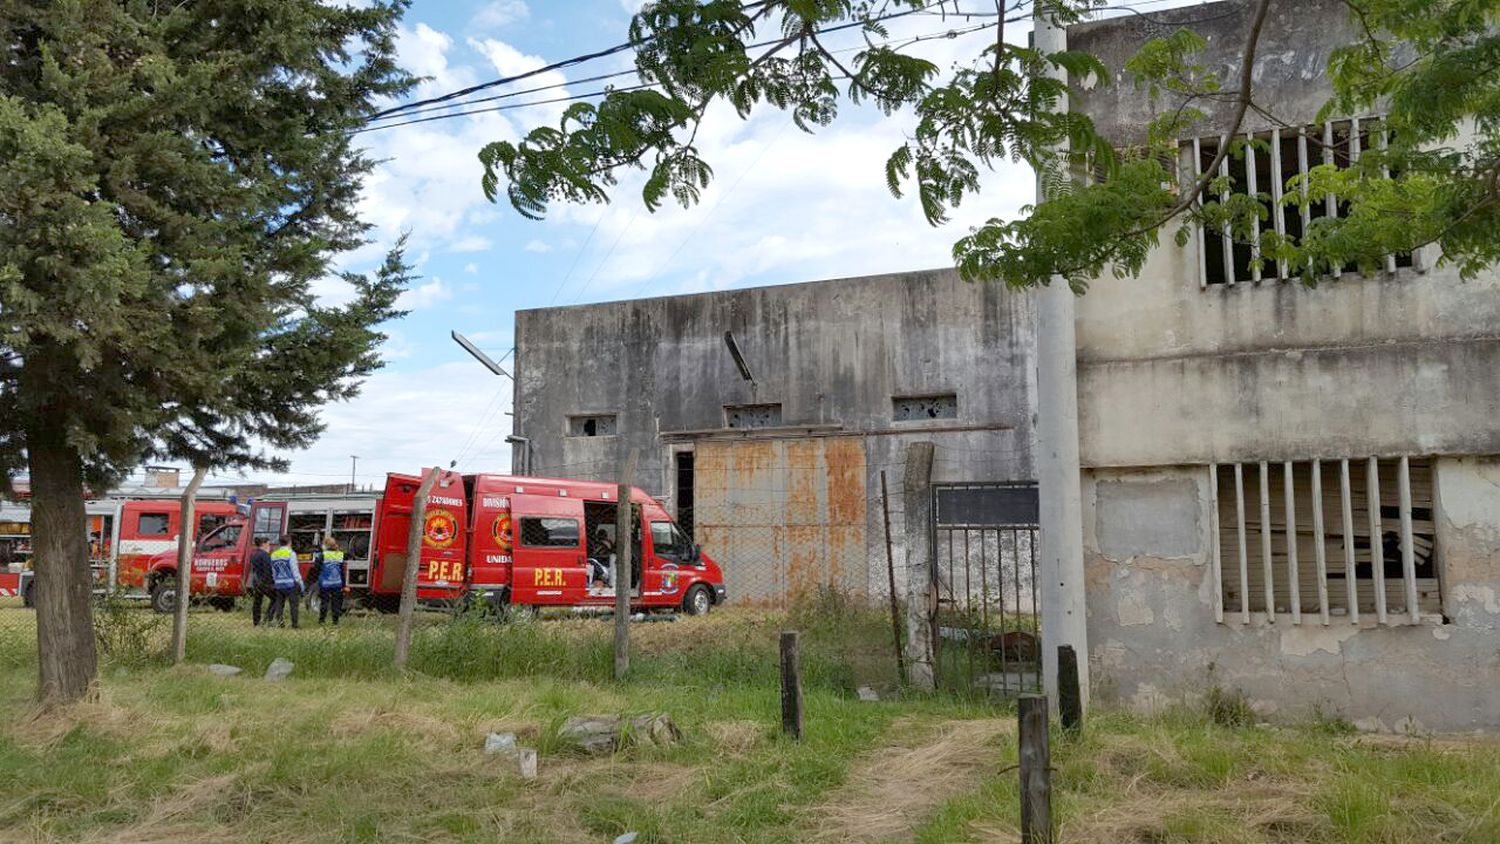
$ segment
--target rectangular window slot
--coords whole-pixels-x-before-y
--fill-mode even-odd
[[[782,405],[778,403],[767,403],[763,404],[729,405],[724,406],[726,428],[743,429],[777,427],[782,425]]]
[[[586,415],[570,416],[568,432],[571,437],[586,437],[613,436],[617,434],[617,416],[613,414],[599,414],[595,415]]]
[[[1231,464],[1211,466],[1210,487],[1218,533],[1213,570],[1218,601],[1216,616],[1247,622],[1253,613],[1264,613],[1272,623],[1313,624],[1359,624],[1361,618],[1381,625],[1412,624],[1441,617],[1440,572],[1435,537],[1431,460],[1404,457]]]
[[[941,419],[956,419],[958,415],[956,393],[941,394],[920,396],[892,397],[894,421],[911,421]]]

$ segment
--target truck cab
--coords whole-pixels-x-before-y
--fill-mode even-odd
[[[232,607],[234,598],[243,593],[250,555],[256,539],[263,537],[274,543],[286,530],[287,506],[285,502],[252,502],[246,505],[214,505],[228,507],[231,512],[220,514],[194,514],[200,528],[205,525],[205,516],[220,515],[217,524],[196,537],[189,572],[191,595],[206,596],[220,608]],[[175,610],[177,598],[177,537],[173,536],[167,549],[161,550],[150,557],[144,577],[152,608],[158,612],[167,613]]]

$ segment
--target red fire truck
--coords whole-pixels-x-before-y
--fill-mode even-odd
[[[447,603],[480,599],[498,606],[614,606],[615,486],[607,483],[510,476],[443,472],[428,498],[416,584],[419,601]],[[290,536],[305,574],[323,537],[332,535],[346,552],[348,592],[355,601],[387,611],[397,607],[406,565],[408,533],[419,476],[391,474],[383,495],[285,497],[247,502],[205,500],[196,503],[191,578],[192,595],[227,610],[243,591],[249,558],[256,537]],[[149,596],[153,609],[168,613],[176,607],[177,540],[182,528],[178,500],[165,498],[90,502],[90,544],[98,590]],[[639,489],[632,490],[632,605],[640,609],[677,607],[699,615],[725,600],[723,576],[717,564],[694,545],[656,501]],[[31,580],[27,570],[12,584],[0,577],[0,588],[21,593]]]
[[[482,599],[496,605],[613,607],[616,583],[625,583],[615,572],[616,486],[607,483],[518,476],[442,472],[429,497],[424,519],[417,585],[420,599]],[[679,608],[700,615],[726,599],[723,577],[718,565],[691,542],[658,502],[639,489],[632,489],[632,568],[629,581],[633,608]],[[390,474],[381,503],[370,590],[373,595],[398,594],[406,563],[408,530],[420,476]]]

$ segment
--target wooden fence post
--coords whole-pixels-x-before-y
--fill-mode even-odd
[[[895,657],[898,670],[898,681],[904,685],[908,680],[902,650],[899,604],[896,591],[887,482],[885,470],[881,470],[880,477],[887,563],[888,586],[892,628],[893,632]]]
[[[1060,722],[1065,731],[1076,734],[1081,728],[1083,718],[1079,670],[1076,651],[1072,645],[1059,645],[1057,651],[1058,658],[1059,710]]]
[[[1047,698],[1042,695],[1021,695],[1018,701],[1019,739],[1019,767],[1021,811],[1021,844],[1053,844],[1054,840],[1050,802],[1051,793]]]
[[[441,474],[441,469],[434,466],[420,485],[413,500],[411,518],[408,534],[406,567],[403,572],[402,588],[399,607],[399,618],[394,663],[397,670],[405,670],[408,658],[412,624],[416,600],[416,577],[421,564],[421,552],[425,528],[425,512],[429,494]]]
[[[195,519],[195,497],[204,480],[207,467],[195,467],[194,474],[181,499],[176,581],[176,603],[173,627],[173,653],[174,663],[179,664],[185,662],[188,614],[191,584],[191,565],[196,542]]]
[[[795,631],[783,631],[780,636],[782,724],[783,732],[800,741],[803,735],[803,703],[800,676],[799,633]]]
[[[629,668],[629,622],[632,573],[633,529],[633,508],[631,502],[631,482],[639,452],[638,448],[632,448],[622,468],[617,489],[617,505],[615,539],[616,562],[615,567],[614,676],[617,681],[624,680]]]

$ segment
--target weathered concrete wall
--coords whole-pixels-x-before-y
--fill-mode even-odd
[[[1443,502],[1465,502],[1444,512],[1439,541],[1445,577],[1455,599],[1446,605],[1451,624],[1381,627],[1343,623],[1291,625],[1285,616],[1272,625],[1258,614],[1249,625],[1215,622],[1210,566],[1212,541],[1207,473],[1203,468],[1099,469],[1087,472],[1083,486],[1089,627],[1096,694],[1146,711],[1197,700],[1211,687],[1243,692],[1262,716],[1283,721],[1337,715],[1370,730],[1465,730],[1500,726],[1500,536],[1492,518],[1500,509],[1500,459],[1440,459],[1436,472]],[[1142,541],[1141,509],[1148,502],[1158,537]]]
[[[936,442],[935,480],[1022,480],[1032,478],[1031,439],[1035,369],[1035,315],[1031,297],[993,285],[967,285],[950,269],[541,310],[517,312],[516,433],[531,438],[533,473],[569,477],[612,477],[629,447],[641,449],[636,482],[675,507],[671,449],[694,448],[711,461],[737,443],[765,446],[767,465],[733,471],[765,486],[769,471],[780,485],[767,493],[747,488],[698,502],[726,513],[743,503],[753,513],[769,507],[804,524],[842,524],[827,511],[827,502],[862,497],[864,566],[855,566],[840,550],[838,568],[846,585],[878,594],[886,591],[884,532],[879,497],[881,471],[887,473],[898,568],[904,566],[900,494],[906,445],[919,440]],[[811,496],[819,510],[809,515],[784,498],[796,485],[795,440],[854,437],[864,452],[856,489]],[[894,422],[892,397],[956,392],[957,418]],[[733,432],[724,427],[726,404],[781,403],[782,428]],[[620,431],[612,437],[567,437],[567,417],[587,413],[618,413]],[[741,583],[763,585],[766,598],[790,569],[789,550],[764,556],[764,571],[742,577]],[[756,381],[743,381],[723,340],[731,330]]]
[[[1125,64],[1147,41],[1170,34],[1182,26],[1202,36],[1207,46],[1191,60],[1203,68],[1202,76],[1215,75],[1223,91],[1238,90],[1246,39],[1254,3],[1250,0],[1227,1],[1119,16],[1069,27],[1068,47],[1094,54],[1111,72],[1115,84],[1102,86],[1085,80],[1084,89],[1071,97],[1071,109],[1091,114],[1101,132],[1121,143],[1142,142],[1149,122],[1179,108],[1182,99],[1166,91],[1154,102],[1123,73]],[[1257,131],[1277,126],[1311,124],[1333,91],[1326,72],[1333,46],[1354,41],[1360,34],[1343,0],[1273,0],[1261,36],[1252,73],[1255,99],[1271,116],[1251,109],[1242,125],[1242,131]],[[1204,114],[1199,136],[1215,136],[1227,130],[1232,122],[1233,100],[1225,98],[1199,98],[1190,105]]]

